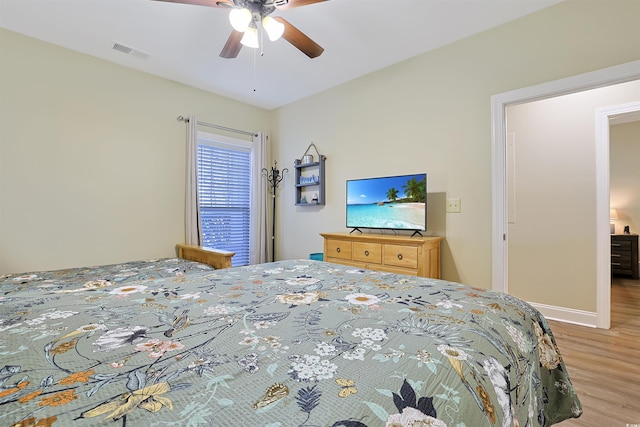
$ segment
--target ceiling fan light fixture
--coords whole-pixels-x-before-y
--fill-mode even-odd
[[[246,30],[240,42],[244,46],[252,48],[259,48],[258,34],[257,27],[249,26]]]
[[[240,32],[244,32],[248,29],[250,24],[252,21],[252,14],[250,10],[246,8],[232,8],[229,14],[229,19],[232,26],[235,30]]]
[[[266,16],[262,21],[262,25],[268,36],[271,41],[275,41],[279,39],[283,34],[285,29],[285,25],[280,22],[269,16]]]

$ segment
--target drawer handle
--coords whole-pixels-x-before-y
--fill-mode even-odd
[[[620,254],[616,254],[612,253],[611,256],[614,257],[621,257],[621,255]]]
[[[619,247],[622,245],[619,243],[611,243],[611,246]]]
[[[621,264],[622,263],[618,263],[612,262],[611,265],[614,266],[620,266]]]
[[[364,254],[366,255],[364,256],[369,256],[369,251],[367,250],[365,250]]]
[[[400,260],[404,259],[403,258],[402,254],[401,253],[397,255],[397,258]]]
[[[341,252],[341,248],[339,246],[337,249],[336,247],[336,252],[340,253]]]

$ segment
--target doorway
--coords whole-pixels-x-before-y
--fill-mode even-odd
[[[630,63],[590,73],[498,95],[492,97],[493,143],[493,289],[508,292],[509,265],[508,244],[507,175],[506,160],[507,156],[506,107],[607,86],[640,79],[640,60]],[[609,170],[608,141],[608,116],[619,113],[609,109],[601,113],[606,119],[606,144],[598,143],[596,157],[597,161],[596,206],[595,219],[596,227],[595,236],[591,236],[598,250],[596,258],[597,306],[595,311],[568,308],[570,303],[557,306],[550,304],[534,304],[546,316],[555,319],[601,327],[608,328],[610,320],[609,269],[608,251],[609,230],[608,208],[609,202],[608,174]],[[600,141],[603,135],[599,127],[596,134]]]

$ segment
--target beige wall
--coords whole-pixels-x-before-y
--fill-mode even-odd
[[[640,100],[640,81],[631,82],[509,107],[506,112],[508,133],[512,135],[515,143],[513,168],[515,183],[510,205],[514,207],[508,228],[509,292],[528,301],[555,306],[576,308],[592,312],[596,310],[596,246],[595,217],[596,212],[595,135],[596,109]],[[636,156],[634,163],[639,164]]]
[[[629,226],[631,233],[640,234],[640,121],[615,125],[610,127],[610,159],[611,163],[610,178],[610,205],[617,209],[620,220],[613,221],[616,226],[616,233],[622,233],[625,226]]]
[[[387,68],[282,108],[276,111],[275,140],[279,142],[273,154],[280,162],[292,164],[312,140],[327,157],[327,205],[321,208],[294,206],[292,182],[285,186],[279,199],[278,254],[280,258],[304,257],[323,248],[319,232],[345,230],[345,180],[352,178],[427,171],[429,196],[440,206],[434,214],[430,209],[429,230],[446,236],[442,257],[443,278],[487,288],[491,288],[491,130],[490,97],[496,94],[640,59],[640,28],[637,24],[640,13],[640,3],[632,1],[567,1],[505,25]],[[462,213],[444,215],[444,197],[459,197],[462,201]],[[570,301],[564,301],[568,307],[577,307]],[[553,293],[555,289],[546,288],[544,292]]]
[[[203,120],[241,129],[269,131],[270,112],[64,49],[0,29],[0,273],[71,267],[173,255],[175,243],[184,241],[185,124],[177,121],[176,116],[194,114]]]

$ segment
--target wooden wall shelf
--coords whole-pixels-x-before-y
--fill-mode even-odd
[[[303,163],[304,156],[300,159],[296,159],[294,164],[295,174],[295,206],[316,206],[325,204],[325,166],[326,156],[319,154],[316,149],[318,161],[306,163]],[[316,147],[312,143],[307,150],[308,151],[311,146]],[[314,181],[313,177],[317,178]]]

